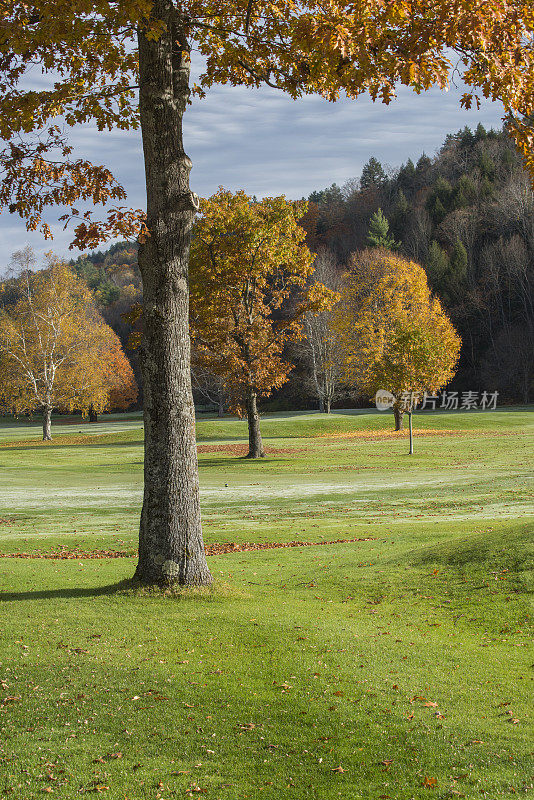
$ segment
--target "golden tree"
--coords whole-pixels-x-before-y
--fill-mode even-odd
[[[18,298],[0,310],[0,404],[4,412],[18,414],[41,410],[43,415],[43,440],[51,440],[51,416],[53,408],[63,411],[81,411],[84,416],[92,409],[97,413],[112,408],[126,408],[137,398],[137,389],[131,367],[114,332],[104,322],[94,307],[91,294],[87,287],[66,265],[48,253],[48,268],[35,273],[30,270],[32,256],[28,249],[16,255],[26,268],[17,282]]]
[[[462,341],[436,298],[431,296],[424,270],[421,266],[385,250],[368,250],[354,255],[341,292],[341,300],[336,309],[335,325],[343,353],[344,376],[346,381],[368,396],[374,396],[379,389],[389,391],[395,398],[394,406],[396,430],[401,430],[404,412],[411,414],[414,405],[424,392],[436,392],[452,379],[459,356]]]
[[[69,218],[83,216],[75,230],[75,243],[92,247],[111,235],[142,234],[139,256],[144,301],[143,346],[145,436],[145,481],[137,578],[146,583],[210,583],[202,540],[190,370],[187,273],[190,232],[199,201],[189,188],[191,163],[184,148],[181,124],[192,93],[199,97],[216,83],[256,87],[266,83],[296,98],[313,92],[334,101],[342,93],[353,98],[364,93],[389,104],[399,83],[419,93],[436,85],[445,89],[453,72],[459,74],[468,88],[460,102],[467,107],[484,97],[502,101],[507,123],[534,176],[532,113],[534,109],[534,11],[530,0],[411,0],[344,0],[289,2],[285,0],[184,0],[105,0],[3,0],[0,11],[0,136],[7,144],[0,156],[0,203],[22,217],[30,229],[42,228],[49,235],[41,214],[52,204],[66,204]],[[141,126],[147,188],[147,216],[126,207],[111,207],[103,221],[96,221],[76,208],[80,202],[120,201],[126,195],[107,168],[76,157],[56,119],[61,115],[68,126],[94,121],[99,130]],[[203,63],[197,85],[190,87],[191,51],[195,49]],[[31,80],[37,65],[53,75],[48,87]]]
[[[257,405],[258,397],[267,396],[286,381],[292,365],[283,358],[284,345],[301,337],[305,315],[328,307],[337,296],[320,283],[307,284],[314,270],[313,256],[304,243],[306,233],[297,223],[306,211],[306,203],[289,202],[283,197],[267,198],[257,202],[240,190],[234,194],[221,188],[215,195],[201,203],[202,214],[195,226],[190,262],[191,330],[196,355],[211,372],[222,377],[234,410],[247,416],[249,431],[249,458],[264,457]]]

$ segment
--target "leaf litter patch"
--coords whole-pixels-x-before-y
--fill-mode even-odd
[[[386,439],[401,439],[409,437],[409,429],[403,429],[399,431],[389,430],[358,430],[334,432],[325,432],[318,434],[313,438],[324,439],[333,439],[337,440],[348,439],[353,439],[374,440],[378,441]],[[414,434],[417,438],[421,436],[430,437],[484,437],[507,436],[522,436],[524,432],[509,431],[503,432],[496,430],[477,431],[473,430],[447,429],[426,429],[414,427]]]
[[[234,542],[216,543],[205,546],[206,556],[222,555],[231,553],[288,548],[292,548],[376,541],[378,537],[359,537],[357,538],[344,538],[333,540],[316,542],[306,541],[294,541],[282,543],[276,542],[253,543],[249,542],[239,544]],[[0,558],[37,559],[63,560],[84,559],[82,560],[97,559],[130,558],[137,557],[138,551],[95,550],[86,552],[62,548],[56,551],[44,552],[38,551],[30,553],[26,552],[6,553],[0,553]]]
[[[211,453],[222,453],[242,457],[246,456],[249,450],[248,445],[244,444],[198,444],[197,448],[198,454]],[[267,456],[283,455],[307,452],[307,448],[296,448],[292,447],[280,448],[265,447],[265,451]]]

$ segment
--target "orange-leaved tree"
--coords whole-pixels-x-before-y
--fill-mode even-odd
[[[388,251],[373,249],[354,254],[341,291],[341,300],[336,309],[335,325],[343,353],[344,379],[363,394],[373,397],[379,389],[390,392],[395,398],[393,409],[395,413],[396,430],[400,430],[404,412],[411,414],[413,406],[424,392],[436,392],[453,378],[460,351],[461,340],[437,298],[431,296],[425,272],[421,266]]]
[[[190,276],[191,306],[191,333],[196,356],[212,372],[222,377],[233,409],[247,416],[249,432],[249,458],[264,457],[257,405],[258,397],[267,396],[286,381],[291,365],[283,356],[284,345],[301,337],[304,316],[329,307],[338,296],[320,283],[309,285],[314,259],[304,242],[306,233],[297,222],[306,211],[306,203],[287,201],[283,196],[256,201],[241,191],[233,193],[222,188],[210,198],[202,201],[200,217],[195,225],[191,251]]]
[[[26,267],[14,286],[10,286],[10,301],[0,309],[0,406],[4,412],[18,414],[41,410],[43,417],[43,440],[51,440],[51,416],[53,408],[63,411],[81,411],[84,416],[92,409],[97,413],[112,408],[127,408],[138,396],[132,369],[121,347],[120,340],[96,311],[89,288],[64,264],[48,253],[46,268],[37,272],[31,271],[32,255],[27,249],[14,256]]]
[[[189,190],[190,161],[183,146],[182,123],[192,92],[199,97],[217,83],[257,87],[263,84],[282,90],[294,98],[314,93],[334,101],[343,93],[352,98],[364,93],[389,104],[399,83],[419,93],[436,85],[446,89],[451,75],[460,73],[467,88],[460,102],[467,107],[483,98],[501,99],[509,127],[534,176],[534,135],[530,116],[534,111],[534,11],[531,0],[410,0],[331,0],[326,4],[317,0],[183,0],[93,0],[3,0],[0,6],[0,137],[7,143],[0,156],[0,203],[22,217],[31,230],[43,226],[43,211],[53,204],[66,204],[69,217],[82,217],[74,233],[79,246],[94,246],[110,235],[141,234],[139,265],[143,280],[143,345],[145,440],[144,497],[140,528],[140,552],[136,575],[144,583],[208,584],[211,580],[202,541],[189,355],[187,274],[190,233],[199,199]],[[88,122],[95,123],[99,130],[141,126],[147,189],[146,217],[127,207],[113,207],[101,222],[84,213],[78,203],[120,201],[125,195],[108,168],[74,156],[64,130]],[[199,57],[199,81],[190,88],[191,52]],[[39,66],[50,77],[49,84],[33,78]],[[66,122],[66,129],[56,124],[59,116]]]

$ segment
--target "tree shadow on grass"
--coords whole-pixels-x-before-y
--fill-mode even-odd
[[[10,592],[0,591],[0,602],[10,602],[36,600],[72,599],[119,595],[131,592],[135,585],[133,580],[130,578],[109,585],[83,588],[79,587],[52,589],[46,589],[16,592]]]
[[[271,465],[284,462],[284,459],[280,459],[267,453],[266,457],[254,459],[249,458],[245,455],[233,455],[229,454],[226,458],[213,456],[200,454],[198,463],[200,468],[221,468],[238,465],[254,467],[256,465],[260,466],[267,464]]]

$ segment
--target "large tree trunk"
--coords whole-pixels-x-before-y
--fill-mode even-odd
[[[260,428],[260,420],[257,408],[257,394],[251,390],[248,395],[246,405],[247,411],[249,438],[249,451],[246,458],[258,458],[265,457]]]
[[[194,411],[190,373],[190,346],[188,324],[188,260],[191,228],[198,201],[189,188],[190,160],[183,150],[182,119],[189,93],[188,85],[190,66],[188,44],[180,28],[180,22],[171,0],[155,0],[153,16],[164,21],[167,27],[156,42],[139,33],[140,89],[140,114],[146,172],[148,237],[139,249],[139,265],[143,280],[143,325],[142,364],[144,383],[144,422],[145,430],[144,495],[139,538],[139,560],[135,576],[143,583],[165,585],[208,585],[212,580],[205,557],[201,525]]]
[[[43,441],[52,441],[51,428],[51,419],[52,407],[48,406],[43,406]]]
[[[89,409],[89,413],[88,414],[90,423],[94,423],[98,422],[98,415],[93,406],[92,405]]]
[[[325,400],[325,413],[330,414],[331,412],[331,398],[329,397],[328,396]]]
[[[395,425],[395,431],[399,431],[403,429],[404,411],[396,405],[393,406]]]

